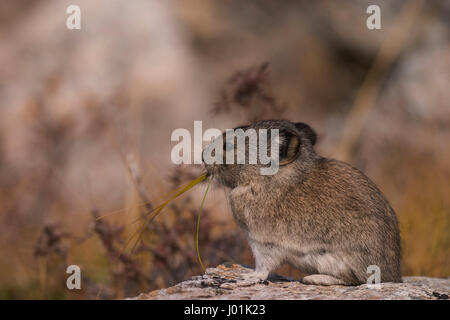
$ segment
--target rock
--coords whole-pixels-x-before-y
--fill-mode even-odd
[[[378,300],[383,299],[392,300],[405,299],[409,300],[418,299],[432,300],[449,299],[450,291],[450,278],[410,277],[403,277],[403,283],[381,283],[379,288],[369,288],[366,284],[358,286],[325,286],[305,285],[293,279],[275,275],[271,276],[268,281],[257,283],[251,283],[242,279],[242,275],[253,270],[236,264],[231,265],[220,265],[215,268],[208,268],[203,276],[195,276],[188,280],[171,287],[141,294],[133,299],[143,300],[194,299],[277,299],[281,300],[300,299],[349,299]]]

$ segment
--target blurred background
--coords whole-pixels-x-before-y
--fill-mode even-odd
[[[193,120],[203,120],[203,128],[231,128],[259,119],[279,118],[309,123],[319,135],[317,150],[321,155],[344,160],[365,172],[384,193],[399,216],[403,250],[403,275],[446,277],[450,276],[450,1],[269,1],[220,1],[18,0],[0,2],[0,299],[97,299],[120,298],[171,285],[202,272],[195,249],[196,222],[205,183],[174,201],[150,223],[149,218],[156,206],[169,197],[167,193],[201,174],[201,166],[175,166],[170,159],[172,130],[179,128],[193,129]],[[245,239],[234,223],[223,189],[215,187],[208,193],[200,227],[200,252],[207,267],[226,262],[253,265],[253,260]],[[82,268],[82,290],[66,289],[66,266],[75,264]],[[81,30],[66,29],[66,8],[73,3],[81,7]],[[368,30],[366,8],[373,3],[381,6],[381,30]],[[298,272],[284,265],[278,273],[299,277]]]

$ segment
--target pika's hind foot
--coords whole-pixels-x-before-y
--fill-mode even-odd
[[[269,273],[270,272],[264,271],[255,271],[247,273],[246,273],[242,275],[243,280],[246,282],[253,283],[257,283],[262,282],[267,280]]]
[[[312,285],[321,285],[325,286],[336,285],[345,285],[345,283],[343,280],[336,278],[332,276],[321,274],[313,274],[315,275],[311,275],[304,277],[301,281],[302,283]]]

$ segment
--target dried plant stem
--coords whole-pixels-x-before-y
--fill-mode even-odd
[[[147,191],[142,181],[143,180],[138,168],[135,158],[132,153],[128,153],[126,156],[126,161],[128,170],[132,178],[140,197],[142,200],[144,204],[145,209],[148,211],[154,210],[150,200],[147,195]]]

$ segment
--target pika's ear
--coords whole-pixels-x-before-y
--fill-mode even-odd
[[[308,125],[304,123],[300,122],[296,123],[295,122],[295,126],[298,131],[303,133],[303,134],[310,142],[313,147],[315,145],[317,140],[317,136],[314,130]]]
[[[279,132],[281,142],[279,148],[279,165],[285,165],[295,160],[299,156],[300,152],[300,137],[295,132],[285,129],[281,129]]]

